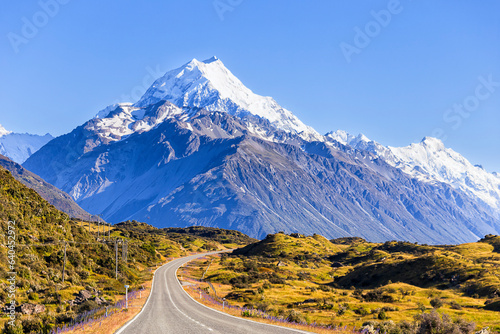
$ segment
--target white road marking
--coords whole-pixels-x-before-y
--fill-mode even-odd
[[[203,327],[207,328],[209,331],[213,331],[214,330],[204,324],[200,323],[199,321],[195,320],[180,310],[174,302],[171,296],[167,280],[167,270],[165,270],[165,283],[167,291],[167,293],[172,304],[179,312],[192,321]]]

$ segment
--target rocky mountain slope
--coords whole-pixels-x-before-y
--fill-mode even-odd
[[[292,114],[273,102],[271,98],[259,97],[246,88],[215,58],[202,62],[192,61],[158,79],[136,105],[127,103],[111,106],[98,113],[96,117],[69,133],[53,140],[28,159],[24,166],[71,195],[85,209],[103,213],[105,219],[113,223],[134,218],[160,227],[197,225],[214,226],[240,230],[254,237],[261,237],[277,231],[324,234],[329,237],[361,236],[373,241],[396,239],[433,243],[462,242],[476,240],[488,233],[500,233],[500,221],[496,216],[464,191],[443,182],[426,182],[412,176],[369,151],[356,149],[333,138],[320,136],[313,130],[306,127]]]

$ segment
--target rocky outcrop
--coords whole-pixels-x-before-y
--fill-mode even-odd
[[[40,304],[36,304],[26,303],[16,307],[16,312],[18,312],[27,315],[32,315],[41,313],[45,312],[46,309],[45,305]]]

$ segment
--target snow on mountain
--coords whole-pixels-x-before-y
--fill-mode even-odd
[[[369,151],[382,158],[391,165],[422,181],[429,182],[441,182],[446,183],[457,189],[465,191],[468,195],[479,199],[497,211],[500,211],[500,179],[496,173],[489,173],[479,166],[474,166],[464,157],[450,148],[446,148],[443,142],[436,138],[426,137],[419,143],[414,143],[406,147],[386,147],[362,135],[354,136],[344,131],[340,130],[326,134],[327,138],[333,139],[357,149]]]
[[[150,223],[160,227],[200,225],[236,229],[260,238],[278,231],[305,233],[321,233],[331,238],[343,236],[358,236],[377,241],[400,239],[430,243],[462,242],[476,240],[482,236],[500,231],[500,221],[493,218],[463,193],[445,184],[432,184],[413,180],[408,175],[366,152],[319,142],[300,141],[300,145],[265,140],[247,130],[245,119],[223,112],[214,112],[201,109],[186,110],[175,107],[169,102],[163,101],[140,109],[124,104],[100,114],[102,118],[95,118],[50,142],[28,159],[23,166],[71,195],[83,209],[101,213],[107,221],[116,222],[133,219]],[[265,120],[252,116],[258,127],[282,134]],[[149,131],[130,131],[143,126],[153,126]],[[174,113],[183,110],[180,117],[168,117],[168,110]],[[190,115],[186,121],[180,120],[185,115]],[[164,116],[164,121],[154,126]]]
[[[396,166],[407,173],[425,181],[438,181],[447,183],[453,186],[477,197],[493,208],[500,210],[500,180],[494,175],[489,173],[479,166],[474,166],[464,157],[450,148],[446,148],[440,139],[425,137],[420,143],[398,148],[394,147],[388,147],[398,160]]]
[[[0,154],[5,156],[17,163],[21,164],[26,160],[34,153],[53,138],[49,133],[43,136],[29,134],[25,133],[26,134],[15,133],[8,131],[0,125]]]
[[[157,79],[135,106],[141,107],[156,103],[162,100],[167,100],[180,107],[194,107],[203,108],[210,111],[222,111],[241,117],[248,113],[269,120],[273,126],[279,129],[300,134],[304,138],[315,138],[320,140],[321,136],[312,128],[307,126],[289,111],[281,107],[273,98],[261,96],[254,93],[229,71],[219,59],[214,57],[201,62],[195,59],[176,69],[168,72],[162,77]]]
[[[170,103],[164,104],[157,109],[152,106],[140,108],[134,106],[130,103],[120,103],[109,106],[98,113],[92,122],[89,123],[86,127],[87,130],[98,134],[106,141],[117,141],[125,138],[134,133],[140,133],[149,131],[153,128],[160,124],[168,118],[177,116],[181,120],[188,118],[188,115],[180,108]]]
[[[71,195],[83,208],[100,213],[110,222],[134,219],[162,226],[188,226],[193,224],[237,229],[258,237],[278,231],[325,234],[330,237],[359,236],[378,241],[400,239],[436,243],[473,241],[484,235],[500,231],[500,218],[463,191],[443,183],[414,180],[410,171],[402,171],[405,160],[402,153],[383,146],[362,135],[352,136],[340,130],[322,137],[271,98],[257,95],[247,88],[215,57],[203,62],[194,60],[158,79],[137,103],[120,103],[101,110],[93,119],[48,143],[25,162],[24,166]],[[442,149],[437,142],[425,147],[434,160],[433,152]],[[416,171],[424,163],[413,156]]]
[[[0,137],[2,137],[11,133],[11,131],[6,130],[0,123]]]

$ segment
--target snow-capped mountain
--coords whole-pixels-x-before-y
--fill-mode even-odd
[[[257,238],[279,231],[322,234],[329,237],[360,236],[376,241],[399,239],[431,243],[443,243],[472,241],[490,233],[500,233],[500,218],[494,216],[463,190],[444,183],[416,179],[390,162],[391,151],[363,136],[352,137],[345,133],[332,133],[326,136],[320,136],[291,113],[278,105],[272,98],[259,96],[248,90],[216,57],[202,62],[194,60],[158,79],[136,104],[122,103],[104,108],[94,118],[70,132],[51,141],[28,159],[23,166],[71,195],[81,207],[89,211],[102,213],[107,221],[118,222],[129,219],[144,221],[160,227],[200,225],[237,229]],[[380,152],[388,154],[383,160]]]
[[[17,163],[23,163],[30,156],[48,142],[54,138],[49,134],[42,136],[38,135],[15,133],[8,131],[0,125],[0,154],[5,156]]]
[[[169,118],[178,117],[185,120],[188,116],[182,109],[172,104],[164,104],[156,108],[147,106],[142,108],[136,107],[129,103],[120,103],[109,106],[98,113],[87,129],[90,131],[100,134],[101,139],[106,142],[121,140],[134,133],[140,133],[149,131]]]
[[[442,182],[450,185],[465,192],[471,197],[479,199],[500,215],[500,179],[496,173],[489,173],[479,166],[474,166],[464,157],[450,148],[446,148],[443,142],[436,138],[426,137],[419,143],[414,143],[405,147],[386,147],[362,135],[354,136],[341,130],[329,133],[325,136],[357,149],[369,151],[384,159],[388,163],[409,175],[425,182]]]
[[[141,107],[153,104],[163,100],[169,101],[180,107],[192,107],[203,108],[209,111],[218,111],[227,112],[232,115],[242,116],[249,113],[256,116],[269,120],[273,126],[279,129],[300,134],[303,138],[322,138],[315,130],[301,122],[298,118],[289,111],[280,106],[273,98],[261,96],[254,93],[229,71],[216,56],[204,61],[193,60],[177,69],[168,72],[162,77],[155,81],[136,105]]]
[[[0,137],[2,137],[11,133],[11,131],[6,130],[0,123]]]

